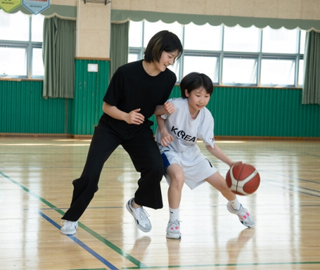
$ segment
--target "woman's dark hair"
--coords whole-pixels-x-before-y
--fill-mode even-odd
[[[182,55],[183,49],[180,39],[173,33],[166,30],[164,30],[155,34],[150,40],[144,53],[145,55],[145,61],[150,63],[151,62],[155,62],[153,61],[159,62],[161,55],[163,51],[168,52],[172,52],[178,50],[178,54],[177,59]]]
[[[189,94],[190,93],[194,90],[203,87],[210,96],[213,92],[213,84],[211,79],[206,75],[202,73],[192,72],[185,76],[181,81],[180,86],[181,94],[182,98],[187,98],[185,94],[185,90],[187,90]]]

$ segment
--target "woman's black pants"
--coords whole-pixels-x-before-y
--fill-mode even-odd
[[[74,189],[70,208],[61,219],[72,221],[77,221],[84,212],[88,206],[98,188],[98,184],[101,172],[105,162],[116,148],[120,145],[127,151],[136,169],[140,174],[140,178],[138,181],[138,188],[135,193],[134,197],[137,204],[155,209],[163,208],[160,183],[164,171],[161,156],[157,145],[153,137],[152,131],[149,127],[128,139],[123,139],[110,128],[102,125],[98,125],[95,130],[89,150],[85,166],[83,171],[81,177],[73,181]]]

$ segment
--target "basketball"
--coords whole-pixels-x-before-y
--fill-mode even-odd
[[[227,173],[226,177],[226,181],[228,186],[233,193],[240,195],[249,195],[255,192],[258,188],[260,184],[260,176],[258,172],[255,168],[255,167],[249,164],[241,163],[237,163],[231,167]]]

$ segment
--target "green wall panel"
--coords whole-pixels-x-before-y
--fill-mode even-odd
[[[254,88],[238,88],[216,87],[207,106],[214,116],[215,122],[215,135],[226,136],[256,136],[279,137],[320,137],[320,106],[316,105],[302,105],[301,102],[302,89]]]
[[[302,89],[257,88],[215,87],[207,108],[211,111],[215,121],[215,129],[214,131],[216,136],[233,136],[256,137],[320,137],[320,105],[301,105],[301,99]],[[180,97],[180,90],[179,86],[175,86],[170,97]],[[151,119],[155,123],[152,127],[154,133],[157,127],[154,115]]]
[[[44,99],[42,96],[43,81],[0,81],[0,133],[54,133],[61,134],[65,133],[65,99]]]
[[[103,60],[83,60],[77,59],[75,66],[76,73],[75,76],[75,92],[72,112],[73,116],[70,130],[73,135],[92,135],[94,131],[94,126],[97,125],[102,113],[103,98],[109,83],[109,70],[110,62]],[[98,64],[98,72],[88,72],[88,64]]]
[[[109,82],[109,62],[97,60],[76,60],[75,99],[42,99],[42,81],[10,81],[0,80],[0,133],[62,134],[85,135],[92,135],[102,113],[102,100]],[[215,136],[272,137],[315,137],[320,138],[320,105],[301,105],[301,89],[254,88],[216,87],[207,107],[213,114],[215,121]],[[97,63],[99,67],[99,73],[86,72],[88,63]],[[175,86],[170,97],[180,97],[179,86]],[[157,125],[154,116],[150,118],[155,124],[151,127],[155,133]]]

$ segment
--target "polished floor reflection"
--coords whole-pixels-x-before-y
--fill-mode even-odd
[[[162,181],[164,208],[160,210],[146,208],[153,226],[151,232],[143,233],[136,228],[132,217],[125,208],[125,204],[135,193],[138,176],[126,152],[120,146],[106,163],[100,179],[99,189],[89,207],[81,218],[77,234],[71,237],[60,234],[61,217],[69,206],[72,190],[72,181],[81,174],[91,140],[77,139],[19,137],[0,137],[0,269],[65,270],[86,269],[185,269],[205,270],[212,269],[255,269],[259,270],[272,269],[320,269],[320,155],[320,141],[216,141],[224,152],[236,161],[242,161],[253,165],[258,169],[262,182],[256,194],[239,198],[245,207],[251,211],[256,220],[256,229],[247,229],[239,222],[237,217],[229,213],[226,208],[226,200],[208,184],[204,184],[192,191],[186,186],[184,187],[180,214],[182,237],[181,241],[166,239],[165,230],[168,220],[167,185],[166,181]],[[228,167],[210,155],[200,141],[199,146],[223,176],[227,173]]]

